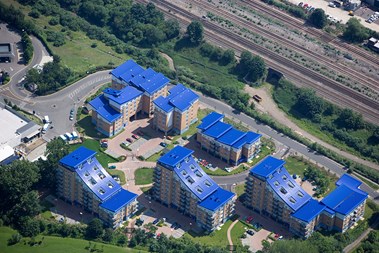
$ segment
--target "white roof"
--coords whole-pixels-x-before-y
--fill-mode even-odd
[[[19,144],[20,144],[20,137],[16,132],[18,129],[26,125],[28,122],[19,117],[6,109],[2,108],[0,108],[0,124],[1,128],[0,135],[0,146],[3,145],[9,145],[13,147],[18,145]],[[19,140],[15,141],[17,139],[19,139]]]
[[[7,145],[2,145],[4,146],[0,146],[0,162],[4,161],[4,160],[13,155],[14,155],[14,150],[11,146]]]

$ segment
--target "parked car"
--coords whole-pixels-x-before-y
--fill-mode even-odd
[[[126,141],[130,142],[128,143],[133,143],[133,140],[130,138],[126,138]]]
[[[254,219],[252,218],[254,217],[250,216],[248,218],[247,216],[246,222],[249,223]]]
[[[166,143],[162,142],[159,144],[163,147],[167,147],[169,145]]]
[[[175,228],[177,226],[177,222],[173,222],[175,223],[172,223],[171,228]]]
[[[250,229],[245,232],[250,235],[254,235],[255,234],[253,230]]]
[[[138,139],[140,138],[138,135],[134,134],[133,133],[132,137],[137,140]]]
[[[303,5],[303,2],[301,2],[297,5],[300,7],[304,6]]]
[[[161,219],[157,218],[151,223],[154,225],[156,225],[160,220]]]

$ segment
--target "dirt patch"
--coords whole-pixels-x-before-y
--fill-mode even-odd
[[[160,52],[161,55],[167,60],[169,64],[169,68],[174,71],[176,71],[175,68],[173,60],[170,56],[164,53]]]

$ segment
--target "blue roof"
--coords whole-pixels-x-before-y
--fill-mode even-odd
[[[137,65],[131,68],[126,70],[125,72],[120,75],[119,79],[120,79],[127,83],[131,83],[129,82],[136,76],[143,72],[144,70],[141,66]]]
[[[262,135],[254,132],[248,131],[243,137],[233,144],[233,147],[238,149],[242,147],[243,145],[247,144],[251,144],[258,140],[261,136]]]
[[[114,122],[116,120],[121,117],[121,114],[113,108],[107,103],[109,103],[107,99],[105,98],[104,94],[103,94],[90,101],[89,103],[98,114],[105,119],[110,122]]]
[[[335,216],[335,211],[331,209],[328,207],[327,207],[323,210],[333,216],[334,214]]]
[[[143,83],[147,80],[151,78],[158,73],[153,70],[154,69],[149,68],[140,73],[136,76],[131,79],[130,82],[132,84],[138,87],[139,87],[141,83]]]
[[[136,85],[138,86],[138,87],[144,91],[145,91],[150,94],[152,94],[162,88],[168,84],[170,80],[161,73],[159,73],[150,78],[151,79],[146,79],[145,82]]]
[[[167,113],[173,110],[175,108],[169,103],[169,99],[166,97],[166,98],[162,96],[159,97],[153,101],[154,105],[156,106]]]
[[[102,91],[106,94],[114,96],[116,96],[120,95],[122,91],[121,90],[117,90],[112,88],[107,88]]]
[[[116,212],[123,207],[128,204],[135,199],[138,195],[121,188],[121,190],[116,193],[108,199],[101,204],[100,203],[100,207],[104,208],[113,212]]]
[[[82,165],[84,166],[76,168],[76,172],[78,175],[91,191],[102,201],[106,200],[116,192],[121,189],[121,186],[114,180],[112,176],[110,176],[98,161],[95,156],[90,163],[87,162]]]
[[[232,198],[236,195],[235,194],[231,192],[225,190],[219,187],[218,187],[216,191],[215,191],[205,199],[199,203],[199,207],[200,206],[209,210],[214,211],[220,208]]]
[[[187,87],[186,87],[182,84],[178,83],[178,84],[172,87],[169,91],[170,95],[169,93],[168,98],[172,98],[184,91],[188,89]]]
[[[251,174],[253,174],[267,178],[268,176],[278,169],[282,167],[285,163],[285,161],[283,160],[281,160],[271,156],[268,156],[258,164],[253,167],[250,171]]]
[[[61,164],[71,169],[71,170],[75,170],[76,167],[84,162],[85,162],[90,158],[96,155],[96,152],[92,150],[86,148],[82,146],[67,155],[60,160],[60,164]]]
[[[169,99],[171,104],[182,112],[188,109],[195,101],[199,99],[199,96],[194,92],[190,89],[185,89],[185,90],[179,93],[175,96]]]
[[[348,174],[343,174],[336,183],[337,186],[339,186],[343,184],[349,187],[355,189],[353,188],[358,188],[362,183],[362,182],[354,178]]]
[[[188,156],[188,158],[181,160],[176,166],[173,170],[177,176],[187,187],[199,200],[203,200],[217,189],[218,185],[207,175],[197,163],[192,156]]]
[[[224,134],[219,138],[217,140],[220,142],[231,146],[245,136],[246,134],[245,132],[232,128]]]
[[[217,122],[218,122],[224,118],[224,115],[215,112],[211,112],[211,113],[207,115],[207,116],[202,119],[202,123],[196,128],[203,130],[206,130],[211,126]]]
[[[341,214],[345,215],[349,213],[356,207],[360,204],[369,196],[364,192],[358,189],[356,190],[349,187],[343,184],[342,184],[324,198],[321,202],[328,207]]]
[[[278,167],[280,168],[269,174],[266,178],[267,182],[276,194],[279,197],[294,211],[296,211],[311,199],[311,196],[302,189],[296,182],[284,167]]]
[[[170,167],[174,167],[179,163],[185,159],[185,158],[190,156],[194,151],[183,147],[181,146],[177,146],[170,150],[169,152],[162,156],[158,159],[158,163],[163,164],[161,165],[166,165]]]
[[[224,134],[231,129],[232,129],[232,126],[229,124],[222,122],[219,121],[213,125],[205,131],[202,133],[204,134],[211,137],[216,138],[216,139],[220,137]]]
[[[312,221],[315,217],[319,215],[326,207],[317,201],[313,199],[312,199],[300,208],[294,213],[293,212],[292,216],[303,221],[308,222]]]
[[[132,100],[141,95],[142,95],[142,92],[135,88],[131,86],[125,86],[118,95],[114,96],[112,95],[107,97],[111,100],[117,103],[118,104],[124,104]]]
[[[139,66],[138,64],[131,59],[130,59],[119,66],[110,72],[111,74],[117,78],[120,78],[120,76],[131,69],[136,67]]]

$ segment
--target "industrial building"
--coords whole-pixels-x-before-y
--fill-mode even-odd
[[[344,175],[336,182],[337,188],[330,193],[323,199],[320,202],[314,199],[300,187],[284,167],[285,161],[269,156],[251,169],[247,180],[245,192],[246,196],[244,203],[246,206],[287,226],[292,233],[298,236],[305,238],[309,237],[314,231],[320,228],[342,232],[346,231],[362,218],[364,214],[365,204],[368,194],[359,189],[361,182],[347,174]]]
[[[155,109],[154,114],[153,126],[157,129],[165,132],[165,136],[166,134],[172,131],[176,134],[181,134],[188,130],[190,125],[194,123],[198,120],[197,115],[199,104],[199,96],[194,92],[190,89],[181,84],[178,84],[169,90],[169,95],[165,97],[161,96],[154,100]]]
[[[114,228],[118,227],[126,220],[137,211],[138,204],[137,199],[137,194],[128,191],[124,189],[109,175],[96,158],[96,152],[84,147],[80,147],[61,159],[57,171],[57,195],[61,198],[74,205],[80,206],[97,216],[108,226]]]
[[[186,215],[194,219],[199,227],[209,232],[224,224],[234,213],[234,205],[236,198],[235,194],[221,188],[205,173],[192,156],[193,151],[189,149],[179,146],[177,146],[161,157],[158,161],[154,173],[153,197],[158,201],[165,205],[176,209]]]
[[[214,112],[212,112],[203,119],[201,124],[198,126],[198,130],[196,138],[202,149],[229,164],[235,166],[243,162],[249,162],[259,153],[261,145],[261,140],[260,142],[261,135],[250,131],[244,132],[236,129],[231,125],[223,122],[224,115]]]
[[[12,44],[8,43],[0,43],[0,62],[9,62],[13,61],[15,57],[14,52],[14,50]]]

